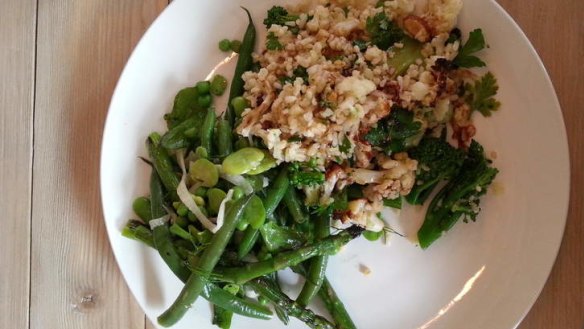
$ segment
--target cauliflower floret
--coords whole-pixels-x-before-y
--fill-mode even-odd
[[[380,201],[383,199],[394,199],[401,195],[407,195],[411,190],[415,182],[415,172],[417,168],[417,161],[409,158],[406,152],[394,154],[393,159],[380,154],[377,160],[380,167],[385,170],[379,171],[382,175],[377,175],[371,180],[369,185],[364,190],[365,197],[372,201]]]
[[[364,227],[367,231],[378,232],[383,230],[384,225],[383,221],[376,215],[383,209],[382,202],[369,202],[365,199],[359,199],[348,202],[349,218],[349,222]]]
[[[428,5],[428,11],[423,17],[433,29],[434,35],[446,32],[450,32],[456,25],[458,16],[462,7],[462,0],[429,0]]]

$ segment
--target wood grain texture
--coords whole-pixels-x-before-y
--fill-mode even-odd
[[[28,324],[30,236],[30,196],[31,190],[32,132],[35,50],[36,0],[9,0],[0,2],[0,130],[3,136],[0,140],[0,208],[3,212],[2,231],[5,238],[0,239],[0,323],[0,328],[26,328]]]
[[[105,328],[144,328],[144,314],[137,305],[123,281],[112,255],[105,231],[99,195],[99,151],[105,117],[114,86],[131,51],[145,30],[168,2],[155,0],[103,0],[97,1],[39,0],[37,82],[36,105],[34,123],[35,137],[33,175],[32,240],[30,329],[61,328],[100,329]]]
[[[144,317],[120,276],[107,240],[99,199],[98,162],[103,123],[114,86],[130,52],[149,24],[167,4],[167,0],[88,0],[84,1],[52,0],[36,0],[1,0],[0,5],[0,128],[3,137],[0,141],[0,209],[9,215],[3,221],[3,231],[9,238],[0,240],[0,328],[154,328]],[[498,0],[518,22],[538,51],[552,78],[561,103],[570,142],[572,177],[570,210],[565,235],[556,264],[540,297],[519,328],[524,329],[579,329],[584,327],[584,173],[584,147],[583,77],[584,73],[584,3],[580,0]],[[35,23],[38,11],[36,84],[35,89]],[[34,166],[33,161],[33,112],[34,116]]]
[[[560,101],[568,134],[571,160],[571,196],[568,219],[563,242],[553,270],[541,295],[519,328],[524,329],[580,329],[584,328],[584,175],[582,169],[584,165],[584,149],[582,142],[584,138],[584,113],[581,108],[584,103],[584,66],[581,61],[584,56],[584,2],[580,0],[563,0],[559,1],[537,0],[524,1],[510,0],[499,0],[500,4],[510,13],[526,33],[541,57],[551,77]]]

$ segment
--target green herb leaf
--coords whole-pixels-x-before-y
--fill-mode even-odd
[[[497,111],[500,106],[500,102],[493,97],[497,94],[498,88],[497,80],[491,72],[487,72],[480,80],[475,81],[474,85],[468,84],[465,87],[466,92],[465,99],[473,111],[478,111],[485,117],[491,116],[493,111]]]
[[[283,50],[283,46],[282,45],[279,41],[276,35],[272,32],[271,32],[267,35],[266,44],[266,49],[273,51],[279,50]]]
[[[452,62],[460,67],[468,68],[475,67],[482,67],[487,66],[482,60],[475,56],[473,54],[485,48],[486,46],[485,39],[483,33],[481,29],[476,29],[469,33],[469,37],[465,44],[462,47],[457,56]]]

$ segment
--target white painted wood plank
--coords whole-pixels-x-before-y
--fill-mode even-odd
[[[111,95],[120,73],[132,49],[151,22],[166,5],[166,1],[154,0],[92,0],[84,1],[62,0],[39,0],[37,82],[35,121],[35,159],[33,169],[32,252],[30,328],[39,329],[51,328],[86,329],[119,328],[144,328],[144,316],[125,285],[114,260],[105,232],[99,195],[99,154],[103,126]]]
[[[34,83],[36,4],[36,0],[5,0],[0,2],[0,208],[3,214],[2,225],[3,237],[0,242],[0,328],[28,328],[30,233],[30,214],[33,104]]]

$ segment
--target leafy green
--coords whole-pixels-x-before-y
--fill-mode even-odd
[[[461,49],[458,54],[453,61],[454,64],[460,67],[468,68],[477,67],[482,67],[486,66],[485,62],[484,62],[473,54],[485,48],[486,46],[485,39],[483,33],[481,29],[476,29],[471,31],[468,39]]]
[[[430,204],[427,211],[424,222],[418,233],[418,237],[420,245],[423,249],[427,248],[445,232],[449,230],[461,219],[466,222],[469,219],[475,221],[480,209],[479,205],[481,196],[485,194],[489,186],[498,173],[497,169],[491,166],[491,161],[485,157],[483,147],[477,142],[473,140],[470,146],[467,154],[459,173],[445,186],[439,191]]]
[[[402,209],[402,198],[401,196],[395,199],[384,199],[383,202],[384,206],[393,208],[398,209]]]
[[[409,194],[405,197],[410,204],[422,204],[429,196],[437,184],[441,181],[450,179],[456,175],[461,167],[465,157],[465,153],[461,150],[453,147],[447,141],[437,138],[429,137],[423,139],[418,146],[412,149],[409,153],[410,157],[418,161],[418,168],[420,168],[416,176],[416,183]]]
[[[283,50],[283,46],[279,41],[277,37],[273,32],[269,32],[267,36],[266,43],[266,49],[269,50],[274,51],[279,50]]]
[[[267,29],[274,25],[287,26],[291,32],[298,35],[299,29],[294,23],[294,27],[289,24],[295,22],[299,17],[298,15],[294,15],[289,13],[286,9],[280,6],[275,6],[268,10],[267,15],[263,22]]]
[[[403,39],[405,35],[402,29],[389,19],[389,17],[383,12],[367,18],[366,25],[366,30],[368,33],[372,44],[383,50],[387,50],[395,43]]]
[[[382,148],[388,153],[399,152],[403,151],[410,146],[410,142],[411,138],[415,137],[420,133],[422,126],[421,122],[415,121],[413,112],[398,107],[394,107],[389,116],[379,121],[376,127],[370,130],[365,136],[364,139],[374,146]]]
[[[273,252],[284,250],[291,250],[299,247],[306,241],[302,234],[296,230],[288,227],[281,226],[273,222],[268,222],[262,226],[259,230],[268,251]]]
[[[198,104],[199,94],[196,87],[189,87],[183,89],[179,91],[175,97],[172,111],[164,116],[164,118],[167,122],[168,128],[174,127],[188,118],[196,111],[198,112],[205,113],[204,109]]]
[[[465,84],[465,99],[473,111],[475,110],[480,112],[485,117],[491,116],[493,111],[497,111],[501,104],[494,97],[498,91],[498,85],[495,77],[491,72],[487,72],[480,80],[475,81],[474,85],[470,84]]]
[[[352,144],[349,138],[345,135],[342,142],[339,146],[339,150],[341,153],[348,154],[350,151]]]
[[[357,46],[361,52],[365,52],[367,49],[369,45],[369,42],[359,39],[355,40],[354,40],[352,44],[353,46]]]

